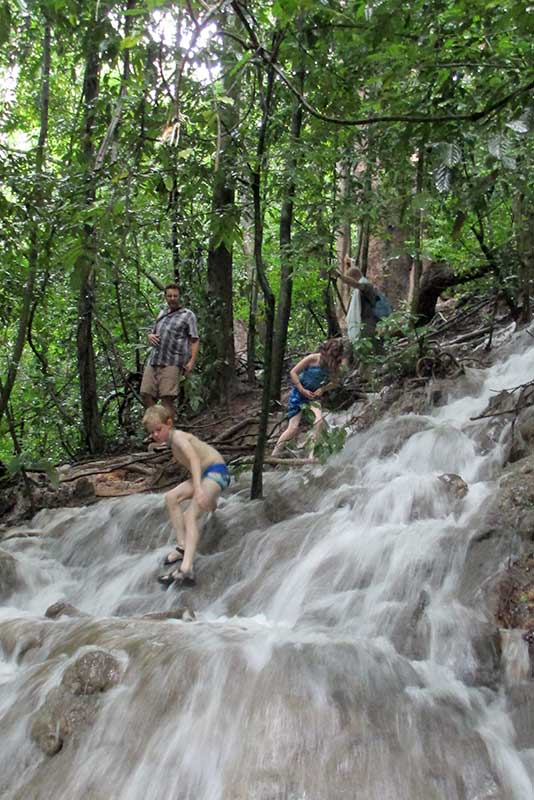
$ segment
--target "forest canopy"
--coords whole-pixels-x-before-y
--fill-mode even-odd
[[[305,0],[190,2],[77,2],[73,0],[5,1],[0,6],[0,79],[4,101],[0,112],[1,314],[0,459],[12,470],[28,464],[57,462],[140,436],[139,378],[147,352],[146,333],[162,302],[161,290],[171,279],[180,283],[183,300],[198,316],[202,347],[196,371],[186,385],[189,409],[229,396],[241,366],[250,380],[261,366],[272,397],[279,396],[286,352],[307,350],[339,329],[340,302],[332,270],[349,251],[365,273],[377,269],[388,292],[408,316],[408,284],[412,282],[411,316],[415,312],[424,265],[446,263],[454,282],[504,293],[517,315],[530,315],[530,290],[534,269],[534,223],[532,169],[534,5],[491,1]],[[238,324],[247,336],[247,351],[236,353],[232,329]]]

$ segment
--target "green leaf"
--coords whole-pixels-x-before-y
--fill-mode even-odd
[[[529,126],[525,118],[523,117],[505,123],[506,126],[512,130],[517,133],[529,133]]]
[[[142,38],[143,34],[128,36],[123,38],[120,43],[120,50],[130,49],[136,46]]]
[[[173,190],[174,184],[174,180],[173,176],[169,175],[164,175],[163,177],[163,181],[166,188],[169,192]]]

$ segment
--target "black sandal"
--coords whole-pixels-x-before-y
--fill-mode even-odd
[[[166,588],[168,588],[177,580],[177,576],[180,570],[174,570],[169,573],[163,574],[157,577],[158,582]]]
[[[193,570],[184,572],[182,570],[178,570],[173,582],[175,582],[177,586],[186,587],[191,587],[196,585],[196,580],[195,575]]]
[[[175,549],[179,556],[175,559],[169,560],[169,553],[163,562],[163,566],[172,566],[180,564],[183,560],[185,552],[184,548],[177,545]]]

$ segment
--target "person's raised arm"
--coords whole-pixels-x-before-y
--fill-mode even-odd
[[[360,280],[348,275],[342,273],[338,270],[334,270],[334,274],[343,282],[353,288],[361,289]]]

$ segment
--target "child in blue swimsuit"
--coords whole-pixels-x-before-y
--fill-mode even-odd
[[[216,449],[189,433],[174,429],[173,422],[168,409],[162,406],[153,406],[147,410],[143,418],[143,424],[156,444],[166,444],[171,448],[174,459],[190,472],[191,477],[166,493],[165,500],[170,519],[177,537],[177,548],[167,555],[164,564],[177,567],[169,573],[159,576],[158,580],[166,587],[176,582],[179,586],[190,586],[195,584],[195,576],[193,570],[193,563],[199,539],[198,517],[204,512],[215,510],[221,491],[227,488],[230,482],[230,474],[222,456]],[[185,513],[181,507],[181,503],[186,500],[190,501]]]
[[[272,453],[274,457],[278,456],[282,451],[286,442],[296,436],[300,425],[303,407],[309,407],[314,415],[315,442],[323,423],[321,406],[319,401],[323,394],[337,384],[344,355],[343,343],[341,339],[329,339],[320,346],[319,351],[306,356],[296,364],[290,372],[290,376],[294,386],[291,391],[288,404],[288,414],[289,424],[278,440]]]

